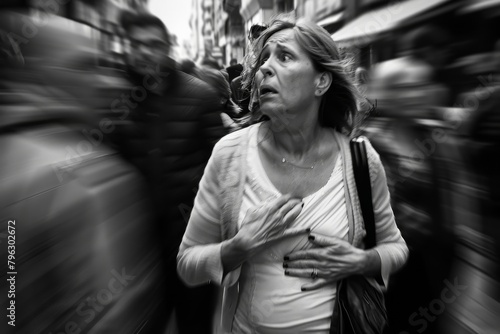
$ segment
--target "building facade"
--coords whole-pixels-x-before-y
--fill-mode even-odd
[[[232,58],[241,63],[244,56],[248,42],[248,31],[253,24],[263,24],[269,21],[276,15],[280,13],[293,12],[298,16],[307,17],[323,26],[331,32],[339,28],[349,15],[346,15],[346,9],[353,11],[352,1],[342,0],[193,0],[193,7],[190,21],[193,35],[192,41],[193,55],[195,59],[199,59],[207,55],[215,58],[222,64],[227,66]]]

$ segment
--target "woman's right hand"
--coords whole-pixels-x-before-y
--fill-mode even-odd
[[[232,270],[253,256],[272,244],[289,237],[308,232],[305,228],[295,229],[286,229],[292,223],[301,212],[303,205],[301,199],[294,198],[290,195],[283,195],[264,204],[248,210],[240,228],[236,235],[226,243],[222,250],[222,257],[225,271]]]

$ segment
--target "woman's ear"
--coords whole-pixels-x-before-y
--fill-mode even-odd
[[[322,72],[319,77],[318,81],[316,85],[315,96],[321,96],[327,92],[332,82],[332,74],[329,72]]]

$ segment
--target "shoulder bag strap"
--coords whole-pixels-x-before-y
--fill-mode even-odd
[[[358,196],[362,213],[366,234],[364,241],[366,249],[372,248],[376,246],[375,220],[372,199],[371,182],[370,180],[369,167],[366,150],[365,137],[356,137],[351,140],[350,143],[354,174]]]

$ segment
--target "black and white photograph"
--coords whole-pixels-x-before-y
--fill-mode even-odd
[[[500,0],[0,0],[0,289],[0,334],[500,334]]]

